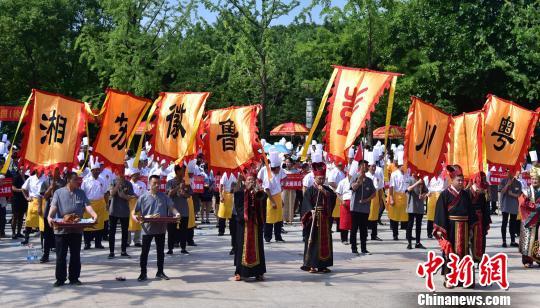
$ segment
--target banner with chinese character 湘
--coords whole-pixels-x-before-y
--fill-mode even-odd
[[[487,101],[483,109],[485,118],[484,140],[486,147],[486,151],[487,161],[490,166],[495,166],[517,170],[521,168],[521,164],[526,158],[527,151],[531,141],[538,118],[538,113],[522,107],[512,102],[500,98],[493,95],[488,95]]]
[[[108,89],[106,99],[102,107],[104,110],[103,118],[100,124],[100,129],[94,143],[94,155],[107,167],[111,168],[112,171],[123,171],[126,151],[129,147],[134,131],[147,109],[151,104],[150,100],[112,89]]]
[[[25,168],[48,171],[58,167],[62,169],[64,167],[72,168],[77,166],[77,161],[76,157],[79,151],[82,137],[85,132],[85,127],[87,118],[84,103],[67,97],[34,89],[32,93],[30,105],[23,121],[26,124],[23,130],[23,135],[22,148],[20,156],[20,162]]]
[[[470,179],[480,172],[484,171],[483,156],[483,114],[480,110],[476,112],[466,113],[462,115],[453,117],[452,133],[450,135],[448,158],[447,164],[459,164],[462,168],[464,177]]]
[[[164,159],[167,161],[173,161],[187,159],[196,154],[196,146],[195,139],[199,129],[199,125],[204,111],[206,99],[210,96],[208,92],[180,92],[176,93],[166,92],[161,94],[156,101],[157,107],[155,114],[156,118],[153,122],[153,127],[150,131],[151,137],[152,153],[156,155],[156,159]]]
[[[335,66],[335,78],[329,96],[328,102],[329,102],[325,129],[325,149],[330,160],[338,162],[347,163],[347,151],[357,138],[382,94],[385,89],[389,87],[393,77],[400,74],[382,72],[378,72],[365,69],[361,69]]]
[[[451,116],[447,114],[430,104],[423,101],[416,97],[411,97],[412,102],[409,110],[404,143],[404,159],[407,166],[414,173],[419,173],[424,176],[436,176],[441,170],[443,161],[447,152],[449,137],[451,130]]]
[[[204,154],[210,170],[214,170],[214,173],[219,172],[235,172],[243,169],[260,159],[261,154],[259,151],[261,147],[258,137],[257,116],[261,109],[261,105],[253,105],[249,106],[235,106],[227,108],[209,111],[204,121],[204,135],[201,141]]]

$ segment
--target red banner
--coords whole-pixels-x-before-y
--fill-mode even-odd
[[[204,191],[204,183],[205,181],[204,176],[194,176],[193,179],[193,184],[192,189],[194,193],[203,193]]]
[[[507,177],[507,173],[505,172],[495,171],[491,171],[489,180],[492,185],[499,185],[503,179]],[[529,173],[523,172],[521,175],[523,180],[527,183],[528,186],[531,185],[531,177]]]
[[[10,178],[7,178],[0,180],[0,197],[4,197],[9,198],[12,196],[12,179]]]
[[[296,173],[298,174],[288,174],[285,178],[281,180],[281,183],[282,189],[293,190],[301,190],[302,188],[302,181],[304,177],[304,174],[300,173]]]

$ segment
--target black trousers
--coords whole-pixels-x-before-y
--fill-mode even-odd
[[[371,230],[371,238],[374,239],[378,236],[378,221],[369,221],[368,223]]]
[[[236,246],[236,215],[232,215],[232,216],[229,220],[229,228],[231,239],[231,246],[234,250]],[[224,234],[226,225],[226,219],[221,218],[220,217],[218,222],[219,224],[219,234]]]
[[[340,222],[340,218],[332,218],[334,217],[330,218],[331,224],[332,226],[333,222],[336,222],[336,231],[340,233],[340,237],[342,242],[346,242],[348,239],[348,230],[342,230],[339,228]]]
[[[55,239],[54,232],[53,228],[49,225],[47,217],[48,217],[50,209],[50,204],[47,204],[47,205],[44,212],[44,222],[43,243],[43,255],[44,259],[49,257],[50,250],[55,247]]]
[[[393,235],[393,237],[397,237],[398,235],[399,226],[399,222],[394,220],[390,220],[390,225]]]
[[[117,225],[118,221],[120,221],[121,229],[121,251],[122,253],[126,252],[128,240],[129,217],[123,217],[109,216],[109,245],[110,253],[114,253],[115,243],[115,237]]]
[[[0,235],[4,236],[5,235],[6,217],[7,212],[5,207],[1,206],[0,207]]]
[[[497,201],[492,201],[490,202],[491,204],[491,212],[494,213],[496,212],[497,208]]]
[[[511,214],[504,212],[502,214],[501,235],[502,234],[503,243],[506,243],[506,232],[508,223],[508,219],[510,215],[509,231],[512,244],[513,243],[515,242],[515,238],[519,231],[519,225],[517,221],[517,214]]]
[[[194,232],[195,228],[194,227],[192,228],[188,228],[187,231],[187,242],[189,245],[193,245],[194,243]]]
[[[274,233],[276,241],[277,240],[282,240],[281,231],[281,230],[283,226],[283,222],[281,221],[273,224],[265,223],[264,228],[264,238],[267,242],[271,241],[272,237],[272,233]]]
[[[27,206],[23,204],[18,204],[14,203],[16,204],[12,204],[12,220],[11,222],[12,232],[14,235],[19,234],[21,233],[24,217],[24,216],[26,212]]]
[[[167,240],[168,250],[173,250],[175,243],[180,242],[180,246],[182,250],[185,250],[188,236],[188,231],[187,227],[188,223],[188,217],[181,217],[179,227],[177,223],[171,223],[167,225],[167,230],[168,236]]]
[[[351,249],[356,252],[357,248],[357,235],[358,229],[360,232],[361,251],[367,251],[366,242],[367,244],[368,225],[368,221],[369,213],[363,213],[355,212],[351,211],[351,223],[352,221],[351,228],[350,239]]]
[[[158,273],[163,272],[164,264],[164,256],[165,234],[158,234],[154,235],[142,235],[142,247],[140,259],[140,266],[142,275],[147,273],[147,262],[152,240],[154,239],[156,244],[157,261]]]
[[[433,235],[433,221],[428,220],[427,223],[427,235],[430,239]]]
[[[423,214],[408,213],[408,217],[409,217],[406,234],[406,237],[409,243],[410,244],[412,240],[412,233],[413,225],[416,220],[416,228],[415,233],[416,241],[417,245],[420,241],[422,222]]]
[[[57,282],[58,281],[64,282],[68,276],[66,269],[66,261],[68,250],[70,254],[69,271],[69,281],[76,281],[80,276],[81,267],[80,256],[82,237],[81,233],[71,233],[67,234],[55,235],[56,257],[56,269],[55,273]]]

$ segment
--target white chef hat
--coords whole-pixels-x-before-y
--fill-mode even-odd
[[[287,148],[289,151],[293,149],[293,144],[289,141],[285,143],[286,150]]]
[[[160,161],[160,165],[162,165],[166,163],[166,161],[167,160],[163,159]]]
[[[530,150],[529,155],[531,159],[531,162],[537,162],[538,160],[538,156],[536,151],[534,150],[532,151],[531,152]]]
[[[140,158],[138,159],[143,160],[148,160],[148,157],[146,151],[142,150],[144,151],[141,151]]]
[[[348,151],[348,158],[354,158],[355,150],[354,151],[354,146],[351,146]]]
[[[285,145],[286,143],[286,139],[283,137],[282,137],[279,142],[280,145]]]
[[[97,158],[95,161],[91,160],[90,167],[91,170],[95,169],[99,169],[101,168],[101,164],[97,161]]]
[[[399,165],[403,165],[404,163],[404,151],[399,151],[396,153],[398,164]]]
[[[6,143],[7,141],[8,143],[8,139],[7,134],[3,134],[2,137],[2,142]]]
[[[264,148],[264,145],[268,142],[264,139],[261,139],[261,144]]]
[[[78,156],[77,157],[78,161],[84,161],[85,157],[84,153],[83,152],[79,152]]]
[[[391,150],[394,151],[398,148],[397,147],[396,144],[391,144]]]
[[[364,155],[365,155],[364,158],[368,163],[368,165],[374,165],[375,163],[374,152],[370,151],[366,151]]]
[[[89,142],[88,137],[83,137],[82,142],[83,146],[88,146],[89,144]]]
[[[6,144],[4,142],[0,142],[0,154],[4,154],[5,153],[7,149],[6,148]]]
[[[317,146],[315,145],[317,145],[317,141],[316,140],[312,140],[311,145]]]
[[[352,177],[358,173],[358,168],[359,164],[358,161],[354,160],[351,164],[349,168],[348,174]]]
[[[398,145],[397,149],[400,150],[404,150],[404,146],[405,145],[401,144],[399,145]]]
[[[126,177],[127,176],[131,176],[135,174],[140,173],[140,170],[137,168],[127,168],[125,172]]]
[[[323,161],[323,153],[324,152],[316,150],[312,155],[311,158],[312,163],[322,163]]]
[[[145,147],[146,151],[150,151],[152,147],[150,143],[147,141],[145,143]]]
[[[271,152],[269,153],[270,167],[272,168],[281,166],[281,160],[279,156],[279,152]]]
[[[197,173],[197,169],[198,167],[196,163],[197,163],[197,161],[196,159],[192,159],[187,163],[187,167],[188,173]]]

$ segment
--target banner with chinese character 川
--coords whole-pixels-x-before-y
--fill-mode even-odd
[[[103,119],[100,124],[100,129],[94,143],[94,154],[106,167],[110,167],[111,170],[119,172],[124,170],[124,163],[126,151],[129,147],[134,131],[147,109],[151,104],[151,100],[135,96],[129,93],[125,93],[112,89],[108,89],[106,99],[102,107],[104,111]]]
[[[67,97],[34,89],[32,93],[31,102],[25,115],[23,122],[26,123],[23,132],[22,151],[20,157],[20,163],[27,168],[46,171],[52,170],[56,167],[62,168],[65,167],[72,168],[77,166],[77,161],[76,157],[79,151],[82,137],[85,132],[85,128],[87,117],[85,110],[84,103]]]
[[[525,160],[527,151],[531,141],[538,118],[538,113],[531,111],[512,102],[500,98],[493,95],[489,95],[483,110],[485,114],[485,123],[484,140],[486,147],[486,151],[487,161],[490,166],[496,166],[516,170],[522,167],[519,165]]]
[[[384,90],[389,87],[393,77],[399,75],[394,73],[379,72],[362,69],[335,66],[335,77],[333,85],[330,91],[328,102],[329,102],[325,129],[325,149],[328,153],[328,157],[333,161],[347,163],[347,152],[349,147],[352,146],[365,124],[378,101]]]
[[[483,170],[483,151],[482,147],[483,143],[483,114],[480,110],[476,112],[468,113],[452,118],[453,122],[450,138],[448,157],[447,164],[459,164],[462,168],[464,177],[470,179]]]
[[[261,108],[260,104],[250,106],[235,106],[227,108],[209,111],[204,122],[204,135],[202,141],[203,150],[209,167],[215,174],[217,171],[226,172],[234,172],[246,168],[259,159],[261,155],[259,151],[261,147],[258,137],[257,116]]]
[[[208,92],[183,92],[175,93],[168,92],[160,94],[160,97],[156,101],[158,105],[155,114],[156,118],[153,122],[153,127],[150,131],[151,137],[152,153],[157,156],[156,159],[164,159],[167,161],[173,161],[187,159],[196,154],[196,146],[195,139],[199,129],[199,125],[204,111],[206,99],[210,96]]]
[[[407,165],[413,173],[419,173],[422,175],[433,176],[437,174],[441,171],[443,162],[448,148],[449,137],[451,130],[451,116],[443,112],[429,103],[427,103],[416,97],[411,97],[412,102],[409,110],[404,145],[404,158]]]

